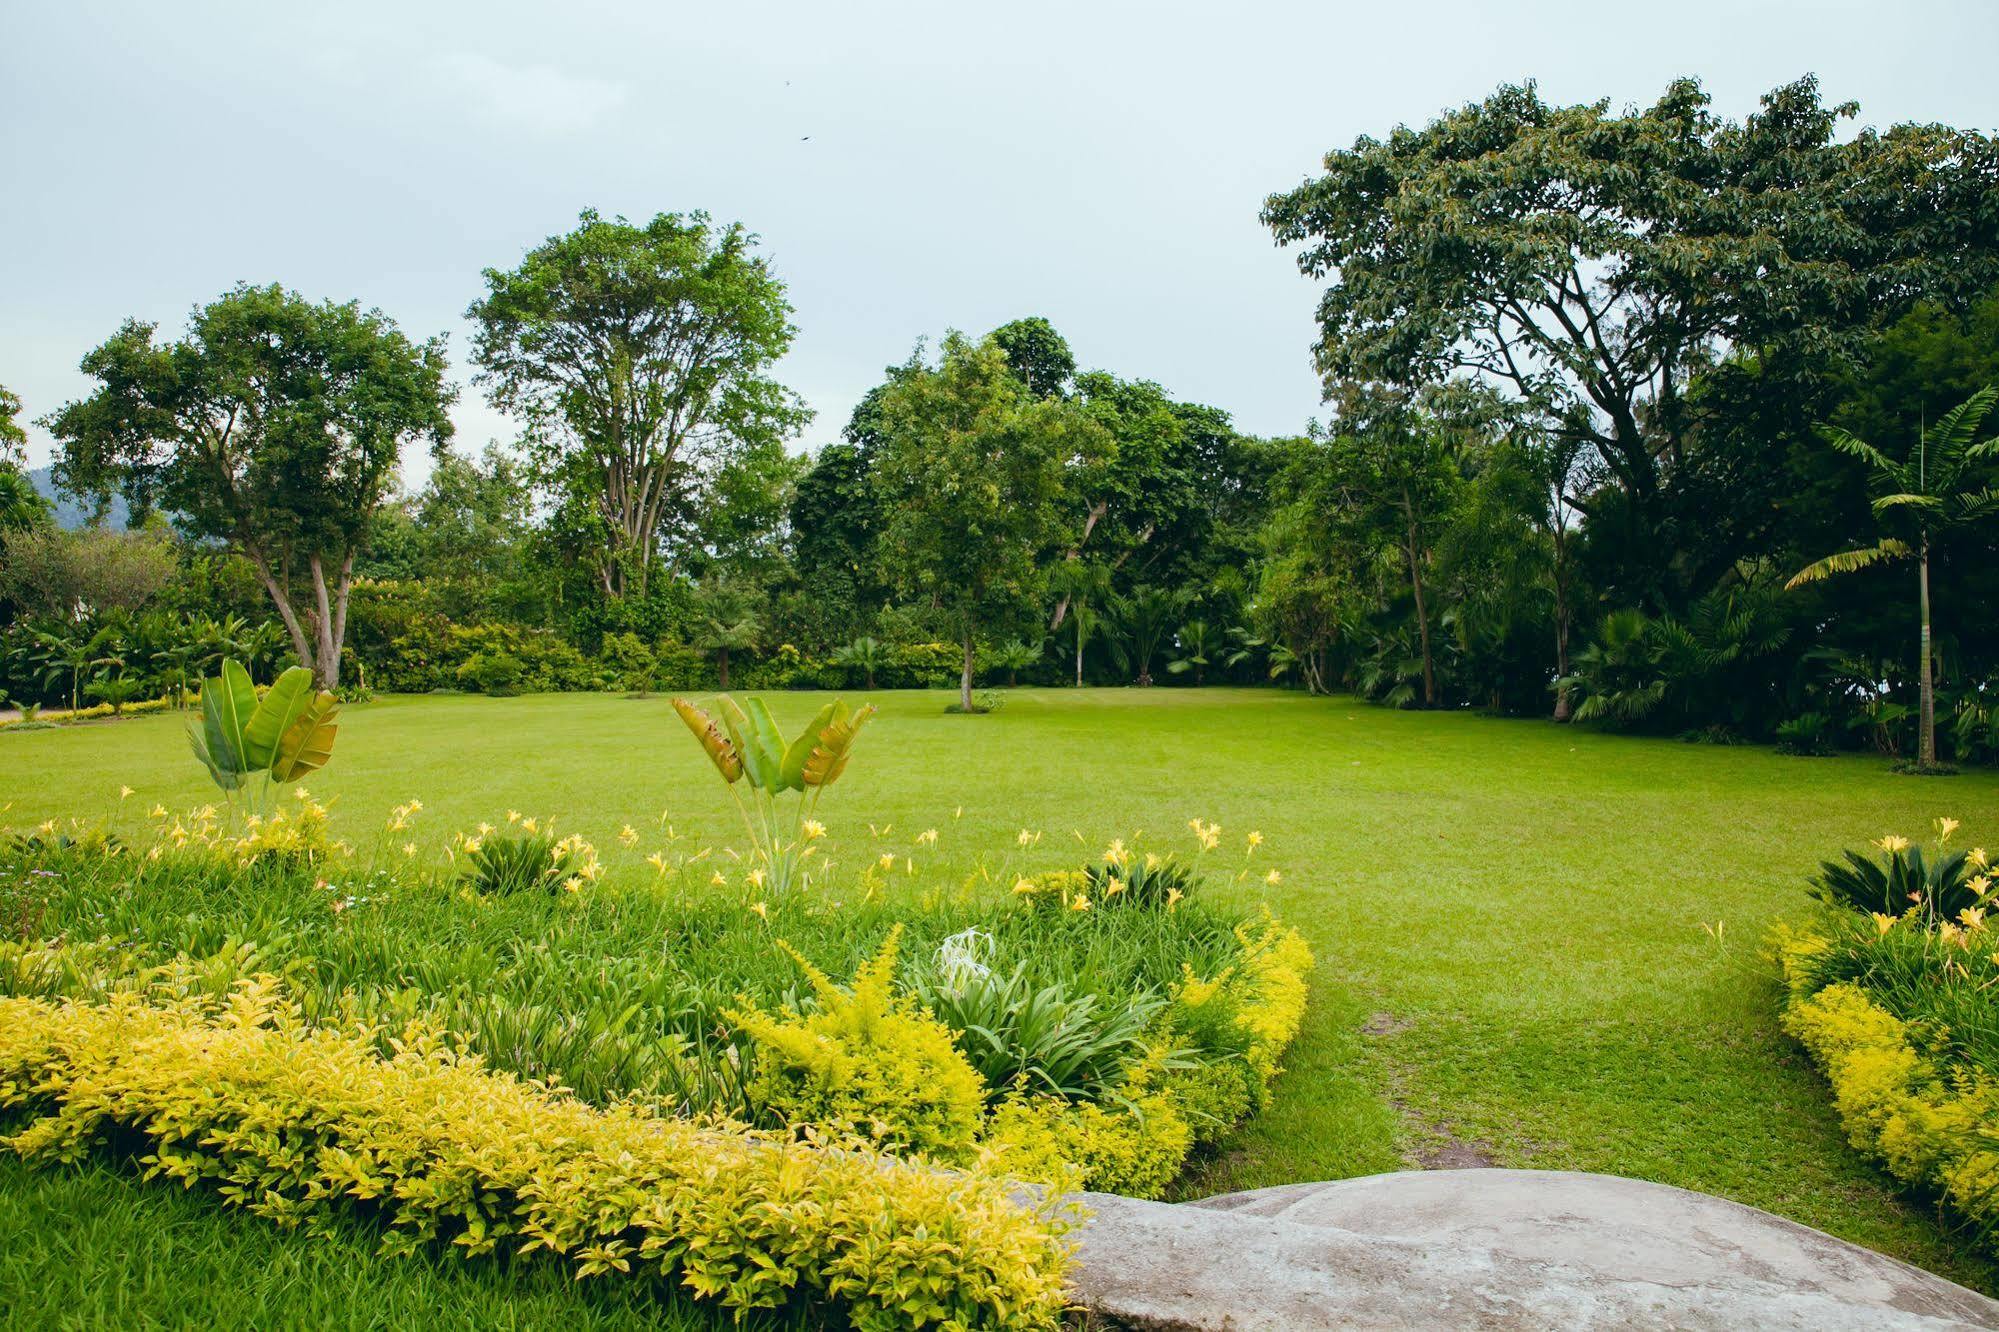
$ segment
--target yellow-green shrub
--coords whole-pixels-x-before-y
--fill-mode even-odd
[[[779,1306],[804,1298],[842,1306],[857,1329],[1053,1326],[1063,1305],[1064,1218],[1019,1204],[1003,1182],[669,1119],[632,1104],[599,1110],[557,1091],[492,1071],[435,1034],[408,1031],[384,1060],[364,1034],[308,1028],[267,977],[242,985],[224,1002],[184,999],[159,1003],[124,994],[104,1004],[0,998],[0,1111],[12,1130],[0,1141],[28,1160],[75,1161],[109,1140],[141,1137],[147,1174],[213,1185],[228,1200],[287,1226],[313,1223],[335,1204],[366,1201],[388,1221],[391,1251],[446,1241],[470,1257],[506,1248],[563,1256],[583,1274],[655,1273],[734,1310]]]
[[[1266,909],[1259,926],[1239,925],[1235,931],[1242,953],[1217,976],[1202,978],[1188,968],[1176,989],[1170,1017],[1178,1030],[1222,1049],[1239,1049],[1249,1069],[1248,1090],[1257,1109],[1267,1106],[1269,1082],[1281,1071],[1279,1059],[1300,1028],[1307,997],[1307,976],[1314,963],[1309,946],[1295,929],[1283,925]]]
[[[958,1161],[969,1155],[979,1128],[985,1086],[955,1044],[952,1033],[907,998],[893,994],[893,979],[900,928],[896,926],[873,961],[861,967],[850,990],[841,987],[794,952],[817,996],[818,1008],[808,1013],[768,1014],[753,1008],[730,1016],[754,1042],[754,1065],[748,1086],[752,1099],[794,1126],[816,1126],[841,1136],[859,1136],[889,1151],[918,1153],[940,1161]]]
[[[1942,1065],[1924,1052],[1906,1023],[1872,1000],[1860,986],[1844,981],[1811,993],[1795,992],[1781,1022],[1805,1046],[1829,1080],[1841,1119],[1854,1146],[1879,1158],[1893,1175],[1909,1184],[1934,1190],[1987,1231],[1988,1238],[1999,1231],[1999,1156],[1991,1127],[1999,1122],[1999,1083],[1974,1069]],[[1779,956],[1811,956],[1809,944],[1798,955],[1795,940],[1786,940]]]
[[[1071,1103],[1056,1097],[1013,1097],[1001,1103],[991,1118],[986,1143],[986,1165],[997,1173],[1061,1188],[1083,1188],[1144,1198],[1157,1197],[1177,1175],[1193,1144],[1192,1131],[1174,1096],[1161,1090],[1135,1095],[1122,1104]]]

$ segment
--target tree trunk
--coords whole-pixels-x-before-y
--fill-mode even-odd
[[[974,641],[971,629],[968,624],[963,631],[963,651],[961,677],[961,692],[960,703],[963,710],[968,713],[973,710],[972,689],[974,673]]]
[[[718,669],[719,689],[726,692],[729,687],[729,650],[725,645],[718,649]]]
[[[317,676],[314,646],[283,585],[277,579],[269,563],[260,552],[252,551],[252,558],[260,577],[286,628],[299,663]]]
[[[1076,612],[1074,665],[1075,665],[1075,684],[1078,689],[1084,686],[1083,664],[1085,640],[1084,633],[1083,608],[1079,605]]]
[[[875,675],[874,671],[871,667],[866,669],[865,676],[867,690],[872,691],[876,690]]]
[[[1405,550],[1407,556],[1417,619],[1421,654],[1425,706],[1435,706],[1436,695],[1431,644],[1424,592],[1417,550],[1417,534],[1413,524],[1409,527]]]
[[[1919,575],[1920,641],[1919,685],[1920,697],[1918,766],[1927,768],[1936,764],[1934,680],[1932,669],[1932,638],[1930,602],[1928,541],[1926,530],[1920,541]]]
[[[1555,622],[1555,641],[1558,679],[1566,678],[1569,673],[1567,651],[1569,628],[1568,617],[1558,592]],[[1553,718],[1558,723],[1569,721],[1571,716],[1571,703],[1568,685],[1562,684],[1557,687]]]

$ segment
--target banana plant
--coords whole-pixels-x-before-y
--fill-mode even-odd
[[[190,747],[216,783],[230,798],[262,779],[250,797],[267,803],[277,785],[293,782],[327,764],[336,736],[339,705],[331,691],[313,690],[311,672],[297,666],[286,670],[260,699],[246,667],[234,659],[224,659],[218,677],[205,681],[201,691],[202,721],[189,727]]]
[[[787,892],[793,885],[819,831],[811,819],[822,792],[846,770],[855,738],[877,709],[871,704],[852,711],[842,699],[825,704],[797,736],[787,741],[762,700],[753,698],[742,706],[725,693],[714,700],[719,720],[685,698],[674,698],[672,706],[708,755],[736,802],[773,892]],[[787,812],[779,799],[787,792],[798,792],[799,798]],[[747,784],[752,794],[745,803],[738,784]]]

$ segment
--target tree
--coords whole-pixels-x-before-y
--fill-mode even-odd
[[[1019,671],[1026,669],[1031,669],[1039,663],[1043,654],[1043,643],[1014,638],[1001,645],[993,654],[992,665],[1007,672],[1007,683],[1009,688],[1017,687]]]
[[[26,434],[17,419],[22,409],[21,399],[4,385],[0,385],[0,465],[21,463],[25,457]]]
[[[1999,456],[1999,436],[1977,441],[1979,429],[1999,399],[1999,385],[1979,390],[1940,419],[1934,431],[1922,430],[1910,455],[1898,463],[1875,446],[1838,427],[1825,427],[1824,437],[1831,446],[1871,465],[1876,481],[1873,513],[1905,528],[1908,538],[1885,536],[1872,545],[1830,555],[1800,570],[1787,585],[1793,587],[1911,555],[1917,560],[1919,633],[1919,769],[1937,767],[1930,581],[1932,543],[1999,513],[1999,489],[1994,489],[1991,463]]]
[[[10,533],[26,531],[46,524],[52,516],[52,507],[35,487],[31,479],[8,462],[0,461],[0,539]]]
[[[1318,366],[1329,381],[1382,381],[1411,387],[1458,375],[1505,387],[1557,438],[1582,444],[1594,476],[1631,509],[1635,548],[1653,561],[1637,594],[1665,600],[1663,562],[1691,551],[1695,586],[1737,558],[1710,512],[1681,512],[1682,524],[1705,524],[1698,542],[1654,539],[1670,508],[1667,493],[1697,444],[1705,397],[1688,394],[1688,381],[1730,350],[1744,363],[1842,364],[1865,341],[1875,320],[1927,297],[1963,301],[1990,284],[1999,252],[1988,209],[1999,143],[1942,126],[1902,126],[1838,141],[1839,124],[1858,109],[1825,105],[1809,77],[1767,94],[1760,113],[1737,125],[1714,118],[1698,82],[1676,80],[1653,107],[1614,115],[1606,104],[1551,106],[1530,86],[1507,86],[1430,124],[1327,154],[1325,175],[1267,200],[1262,216],[1280,243],[1300,245],[1300,269],[1331,281],[1319,304]],[[1593,517],[1597,496],[1571,493],[1572,504]]]
[[[486,295],[466,312],[478,324],[472,355],[492,405],[526,420],[529,451],[551,489],[574,486],[587,495],[603,523],[598,575],[607,596],[644,595],[661,534],[689,495],[691,481],[742,449],[782,442],[810,416],[767,372],[786,351],[794,334],[783,285],[754,251],[755,238],[738,224],[717,228],[705,213],[660,214],[643,227],[585,211],[576,230],[547,240],[511,271],[485,270]]]
[[[880,540],[891,577],[904,594],[929,600],[953,616],[962,648],[960,705],[971,711],[976,636],[981,628],[1031,612],[1043,581],[1036,559],[1058,531],[1063,459],[1073,454],[1084,425],[1070,405],[1058,399],[1035,399],[1011,372],[1002,348],[991,340],[976,344],[951,332],[935,368],[913,361],[881,393],[882,438],[876,446],[876,466],[888,517]]]
[[[385,316],[355,304],[313,303],[280,287],[242,286],[193,313],[185,337],[156,345],[153,325],[132,320],[82,360],[82,369],[100,383],[94,395],[65,407],[46,423],[61,445],[57,479],[68,491],[103,496],[120,489],[140,514],[158,506],[191,536],[226,541],[252,561],[288,632],[295,652],[322,689],[337,686],[352,572],[406,443],[422,439],[440,450],[451,434],[442,339],[414,344]]]
[[[1103,566],[1073,555],[1056,565],[1051,576],[1054,592],[1060,597],[1057,621],[1066,613],[1072,624],[1075,684],[1079,689],[1083,684],[1084,653],[1088,641],[1098,627],[1098,608],[1111,596],[1111,571]]]
[[[1043,398],[1061,395],[1076,370],[1076,361],[1066,341],[1044,317],[1030,316],[1007,323],[994,330],[991,336],[1005,354],[1010,369],[1032,395]]]
[[[1430,707],[1439,702],[1425,577],[1431,563],[1435,538],[1462,489],[1463,477],[1454,458],[1446,422],[1439,413],[1426,411],[1406,395],[1372,386],[1342,385],[1336,389],[1340,415],[1326,455],[1328,503],[1324,516],[1358,541],[1383,540],[1393,543],[1411,591],[1421,662],[1423,703]]]
[[[730,651],[747,651],[755,648],[762,633],[762,626],[755,609],[755,601],[748,589],[735,582],[721,579],[712,579],[701,585],[696,598],[697,633],[695,646],[716,652],[720,690],[729,689]]]
[[[1112,615],[1118,635],[1112,639],[1113,652],[1122,666],[1133,674],[1136,685],[1149,688],[1152,684],[1151,665],[1185,605],[1186,598],[1179,593],[1148,586],[1142,586],[1112,604]]]
[[[1205,620],[1193,619],[1182,625],[1177,636],[1180,655],[1167,663],[1169,672],[1179,674],[1191,671],[1197,688],[1204,684],[1206,671],[1217,648],[1218,639]]]
[[[68,531],[49,525],[18,533],[8,540],[5,564],[0,566],[0,592],[20,604],[56,618],[73,619],[106,613],[138,610],[168,585],[176,570],[177,556],[170,536],[156,529],[123,532],[94,527]]]

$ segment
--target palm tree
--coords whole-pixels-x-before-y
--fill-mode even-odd
[[[1210,653],[1216,650],[1214,639],[1205,620],[1195,619],[1181,626],[1177,640],[1182,655],[1168,663],[1169,672],[1180,674],[1192,670],[1196,687],[1204,683],[1205,670],[1210,665]]]
[[[39,492],[28,477],[10,464],[0,462],[0,533],[25,530],[37,527],[48,520],[52,511],[48,502]]]
[[[114,641],[115,631],[108,626],[86,637],[79,626],[58,632],[36,631],[35,638],[44,670],[44,687],[54,683],[67,673],[70,681],[69,698],[71,712],[79,710],[84,674],[109,663],[111,659],[101,654],[101,650]]]
[[[1110,594],[1110,573],[1105,567],[1078,558],[1065,561],[1056,566],[1052,580],[1061,599],[1050,625],[1050,633],[1059,628],[1064,618],[1073,618],[1075,685],[1080,688],[1083,683],[1083,662],[1086,643],[1100,625],[1096,607]]]
[[[1119,634],[1112,639],[1113,651],[1121,665],[1135,674],[1135,682],[1140,688],[1152,685],[1151,664],[1185,600],[1182,595],[1159,588],[1138,587],[1131,595],[1114,602],[1113,615]]]
[[[1871,464],[1878,489],[1871,506],[1877,517],[1895,519],[1911,531],[1913,542],[1886,536],[1872,546],[1835,553],[1808,566],[1789,579],[1789,588],[1913,554],[1918,566],[1919,658],[1919,734],[1918,771],[1936,767],[1934,677],[1929,575],[1931,546],[1951,531],[1972,525],[1999,511],[1999,491],[1978,482],[1983,465],[1999,455],[1999,437],[1974,441],[1979,429],[1999,398],[1999,386],[1986,386],[1946,414],[1934,432],[1922,430],[1914,456],[1898,463],[1874,446],[1837,427],[1821,426],[1821,434],[1832,446]]]
[[[1019,670],[1033,668],[1042,658],[1042,645],[1038,643],[1031,644],[1022,639],[1014,639],[1001,646],[994,654],[993,665],[1008,672],[1008,687],[1017,687]]]
[[[863,636],[836,650],[831,657],[834,663],[846,668],[862,672],[865,680],[865,688],[873,691],[876,687],[876,673],[886,661],[886,654],[881,643],[871,636]]]
[[[732,650],[749,650],[754,648],[761,633],[761,625],[748,592],[733,583],[720,580],[704,584],[697,596],[700,616],[696,646],[717,653],[719,689],[729,689],[729,655]]]

